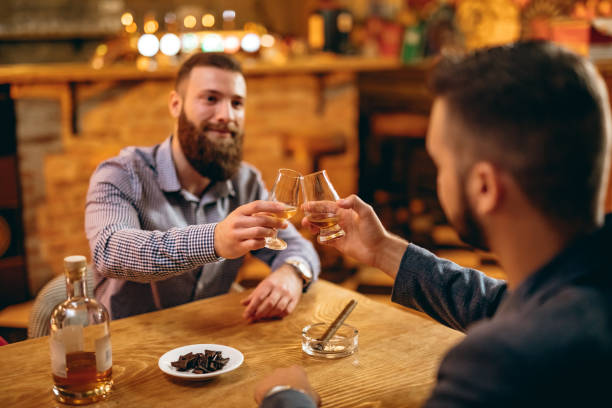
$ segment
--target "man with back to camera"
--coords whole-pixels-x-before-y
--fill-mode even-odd
[[[250,321],[284,316],[292,312],[310,281],[318,276],[320,267],[318,257],[311,243],[301,237],[294,227],[285,221],[260,214],[282,211],[282,204],[266,201],[267,193],[258,171],[242,161],[246,94],[246,82],[239,63],[228,55],[197,53],[181,64],[169,102],[170,113],[176,120],[173,134],[161,144],[150,147],[132,147],[124,149],[120,155],[102,163],[91,177],[86,208],[86,230],[96,271],[96,296],[108,309],[113,319],[165,308],[224,293],[229,290],[248,251],[270,265],[273,270],[242,303],[246,306],[244,317]],[[279,236],[289,244],[285,251],[275,251],[263,248],[265,237],[272,236],[275,229],[280,229]]]
[[[439,369],[437,382],[425,407],[451,407],[598,406],[608,400],[609,368],[612,364],[612,281],[608,254],[612,245],[612,215],[604,216],[604,202],[609,170],[610,138],[610,109],[605,85],[592,63],[548,42],[526,42],[478,51],[463,58],[444,58],[435,68],[431,83],[435,97],[425,146],[438,169],[437,184],[439,199],[448,219],[466,243],[495,252],[508,278],[507,282],[493,279],[473,269],[461,267],[387,232],[370,206],[354,195],[335,203],[346,237],[328,242],[343,253],[384,271],[395,279],[391,300],[424,312],[449,327],[466,332],[466,337],[448,352]],[[255,397],[262,407],[314,407],[320,401],[300,366],[278,369],[256,386]]]

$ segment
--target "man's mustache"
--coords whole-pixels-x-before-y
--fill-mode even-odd
[[[219,125],[205,124],[199,127],[203,132],[210,131],[229,132],[235,135],[238,131],[237,127],[230,125]]]

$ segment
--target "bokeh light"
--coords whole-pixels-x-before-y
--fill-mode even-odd
[[[152,34],[156,32],[158,30],[159,26],[158,22],[155,20],[148,20],[144,25],[144,32],[148,34]]]
[[[264,47],[270,47],[274,46],[275,40],[275,39],[272,35],[268,34],[264,34],[261,38],[261,46]]]
[[[151,57],[155,55],[159,50],[159,41],[155,35],[151,34],[144,34],[139,38],[137,47],[140,54],[146,57]]]
[[[198,47],[199,45],[199,40],[197,35],[192,33],[182,34],[182,48],[184,52],[188,53],[192,51]]]
[[[197,21],[194,15],[188,15],[184,17],[183,23],[186,28],[192,28],[196,26]]]
[[[208,34],[203,37],[202,43],[202,50],[205,52],[223,52],[224,50],[223,40],[221,36],[217,34]]]
[[[181,42],[178,36],[171,33],[167,33],[161,37],[160,42],[160,51],[164,54],[168,56],[172,56],[177,55],[181,48]]]
[[[130,33],[131,34],[136,32],[137,30],[137,24],[134,22],[127,26],[125,28],[126,32]]]
[[[210,28],[214,26],[215,22],[215,18],[212,14],[208,13],[202,17],[202,26],[208,28]]]
[[[230,35],[226,37],[225,38],[223,42],[224,44],[224,51],[230,53],[234,53],[239,51],[240,49],[240,40],[237,36],[231,35]]]
[[[261,42],[260,43],[260,38],[257,34],[251,33],[245,35],[242,39],[241,44],[243,50],[247,52],[255,52],[259,50]]]
[[[124,12],[121,17],[121,21],[122,25],[126,26],[126,27],[131,25],[134,21],[133,15],[131,13],[127,12]]]

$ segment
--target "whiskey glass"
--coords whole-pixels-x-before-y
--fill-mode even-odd
[[[267,215],[282,219],[288,219],[292,217],[296,214],[299,203],[299,197],[301,174],[293,170],[284,168],[279,170],[276,180],[271,192],[269,200],[278,202],[284,204],[285,208],[281,212],[265,214]],[[277,237],[277,231],[275,230],[274,236],[265,238],[265,247],[274,250],[283,250],[287,247],[287,243],[281,239]]]
[[[325,170],[322,170],[302,177],[302,186],[304,201],[314,205],[308,205],[309,210],[304,212],[309,222],[319,227],[318,241],[322,243],[344,236],[345,232],[338,224],[335,203],[339,198]]]

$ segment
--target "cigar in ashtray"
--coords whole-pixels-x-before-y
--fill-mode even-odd
[[[356,300],[352,299],[344,308],[342,311],[330,325],[323,335],[318,339],[319,343],[314,346],[314,348],[319,350],[323,350],[325,343],[331,339],[343,323],[353,310],[357,304]]]

